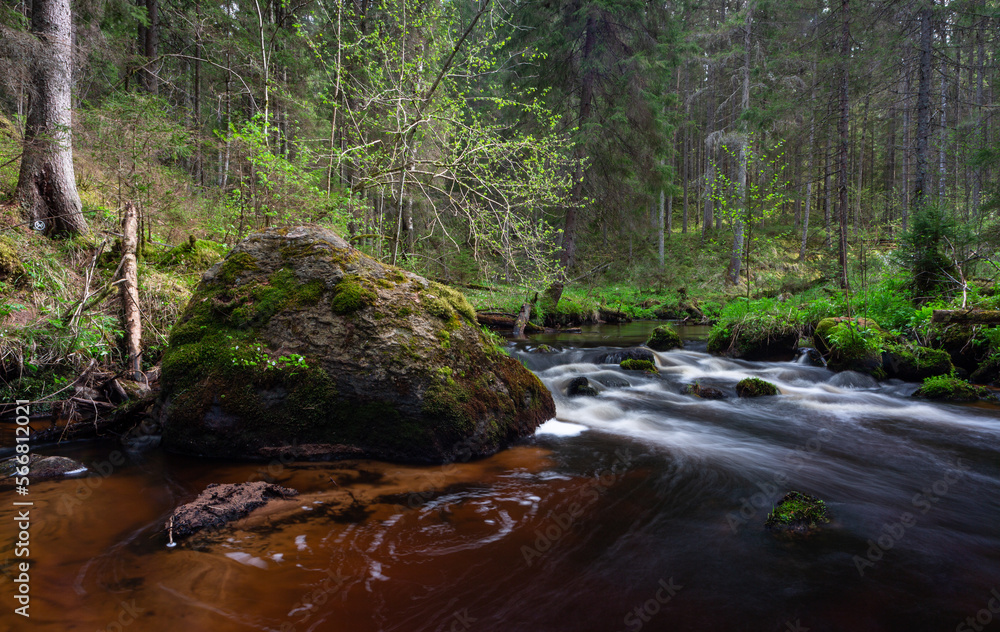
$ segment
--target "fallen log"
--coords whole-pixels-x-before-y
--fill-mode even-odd
[[[479,312],[477,315],[477,321],[482,325],[500,330],[508,331],[513,331],[517,319],[516,315],[511,314],[489,313]],[[535,324],[528,322],[524,327],[524,333],[543,333],[545,329]]]
[[[932,323],[974,325],[1000,325],[1000,310],[933,310],[932,319]]]

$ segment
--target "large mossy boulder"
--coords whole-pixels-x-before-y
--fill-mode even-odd
[[[658,351],[667,351],[676,348],[682,347],[683,343],[677,331],[671,325],[665,325],[654,328],[649,339],[646,341],[646,345],[651,349]]]
[[[843,317],[822,319],[817,325],[814,331],[814,340],[815,348],[827,356],[827,367],[834,371],[855,371],[872,375],[880,379],[886,376],[883,366],[883,349],[887,343],[887,337],[880,327],[872,319]]]
[[[951,373],[953,366],[949,354],[943,350],[924,347],[912,347],[901,343],[888,345],[883,355],[883,367],[888,377],[894,377],[906,381],[921,381],[926,378],[938,375]]]
[[[205,274],[171,336],[162,361],[163,407],[163,444],[174,451],[212,456],[264,458],[278,454],[319,459],[360,456],[410,462],[440,462],[492,454],[518,438],[526,436],[555,413],[551,395],[538,378],[491,341],[477,325],[475,311],[458,291],[369,258],[328,229],[308,226],[251,235]]]
[[[750,360],[788,360],[794,356],[799,338],[798,328],[790,325],[774,323],[761,324],[753,323],[721,323],[714,326],[709,335],[707,349],[709,353]]]

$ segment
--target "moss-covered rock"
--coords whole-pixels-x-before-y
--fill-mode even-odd
[[[683,346],[680,336],[673,327],[669,325],[655,327],[646,345],[650,348],[657,351],[666,351]]]
[[[842,317],[822,319],[817,325],[814,332],[815,348],[827,356],[827,366],[834,371],[855,371],[868,374],[880,379],[887,377],[883,368],[883,351],[888,342],[887,337],[878,325],[870,319]]]
[[[648,360],[628,359],[621,361],[620,366],[623,370],[628,370],[643,371],[653,373],[657,373],[658,371],[654,363]]]
[[[901,343],[888,344],[883,356],[883,366],[888,377],[893,377],[906,381],[920,381],[928,377],[952,373],[953,366],[949,354],[943,350],[924,347],[914,347]]]
[[[682,390],[682,394],[691,395],[702,399],[715,400],[724,399],[725,396],[723,392],[717,388],[709,386],[704,386],[697,382],[686,385]]]
[[[763,326],[741,323],[718,323],[709,333],[707,349],[709,353],[751,360],[766,360],[791,359],[794,355],[800,333],[797,328],[789,325]]]
[[[991,355],[982,362],[971,375],[969,379],[972,382],[978,384],[988,384],[992,386],[1000,386],[1000,355]]]
[[[599,394],[596,388],[594,388],[586,377],[580,376],[571,380],[567,387],[567,396],[571,397],[584,396],[596,396]]]
[[[744,398],[748,398],[777,395],[779,391],[775,385],[764,380],[754,377],[748,377],[739,381],[736,386],[736,391],[738,396]]]
[[[970,374],[976,370],[979,366],[990,354],[990,346],[988,338],[984,335],[983,327],[979,325],[951,324],[941,324],[935,323],[930,326],[927,336],[930,340],[931,346],[944,351],[948,353],[954,366],[959,368]]]
[[[965,380],[949,375],[940,375],[926,378],[921,387],[912,395],[915,397],[939,401],[962,402],[970,402],[982,400],[995,400],[996,398],[989,389],[971,384]]]
[[[768,515],[765,521],[765,527],[772,530],[798,534],[805,534],[813,531],[823,524],[830,522],[830,518],[824,501],[810,495],[795,491],[790,491],[785,495]]]
[[[163,407],[163,445],[175,451],[216,456],[263,458],[288,445],[290,454],[313,458],[367,457],[416,462],[438,462],[492,454],[555,415],[551,396],[536,376],[489,341],[476,323],[474,310],[459,292],[369,258],[327,229],[309,226],[251,235],[206,273],[171,335],[162,360]]]

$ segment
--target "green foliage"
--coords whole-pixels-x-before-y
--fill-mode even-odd
[[[925,379],[922,386],[914,393],[914,397],[936,400],[958,402],[970,402],[985,399],[995,399],[990,390],[984,387],[976,386],[971,384],[965,380],[956,377],[952,375],[942,375],[930,377]]]
[[[901,264],[910,274],[910,286],[914,295],[918,301],[926,301],[943,291],[952,289],[956,284],[955,280],[959,275],[954,263],[945,253],[945,247],[953,247],[960,236],[952,213],[937,205],[925,204],[912,214],[908,229],[901,239],[900,247],[896,252]]]

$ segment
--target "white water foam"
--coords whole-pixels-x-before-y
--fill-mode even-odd
[[[588,430],[587,426],[579,424],[560,421],[554,418],[540,425],[536,430],[536,435],[550,435],[562,437],[568,437],[577,436]]]

